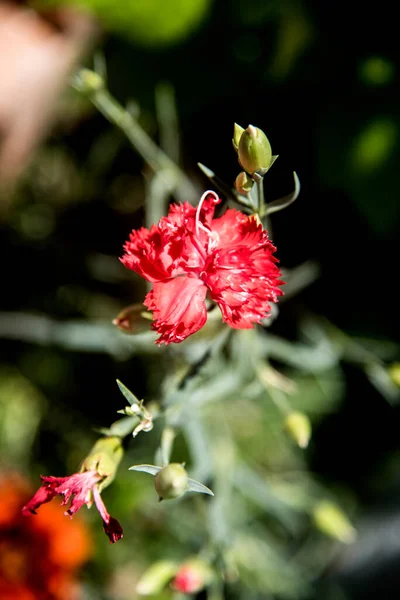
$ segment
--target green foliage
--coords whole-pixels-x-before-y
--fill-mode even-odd
[[[347,100],[342,99],[333,107],[326,108],[326,116],[319,132],[321,139],[321,151],[319,159],[320,175],[327,184],[338,186],[347,192],[376,234],[382,236],[391,232],[396,223],[398,204],[396,193],[388,190],[395,190],[397,185],[397,167],[400,155],[400,145],[399,140],[400,122],[398,116],[385,112],[365,114],[365,106],[354,115],[352,106],[348,106]],[[335,119],[339,110],[342,116],[339,122]],[[322,142],[327,137],[331,140],[329,145]]]
[[[19,191],[9,222],[11,235],[6,260],[19,277],[4,291],[23,312],[3,316],[2,332],[12,332],[5,360],[18,366],[0,370],[0,454],[4,464],[47,475],[56,463],[60,474],[79,467],[93,440],[92,426],[105,435],[124,437],[125,457],[104,499],[124,525],[125,539],[110,550],[91,513],[97,552],[85,575],[87,597],[131,600],[142,592],[160,600],[176,599],[169,583],[179,565],[195,555],[208,563],[216,576],[204,594],[209,599],[262,600],[312,597],[315,580],[328,570],[334,578],[338,552],[347,564],[342,544],[355,539],[354,522],[363,502],[357,482],[361,478],[369,502],[376,489],[367,456],[370,452],[381,490],[396,485],[400,456],[390,448],[388,467],[379,431],[388,438],[393,412],[376,391],[395,405],[399,396],[398,361],[396,342],[368,338],[370,328],[378,327],[389,311],[379,308],[376,296],[380,271],[371,261],[376,249],[368,246],[361,253],[370,273],[363,290],[341,282],[358,241],[357,228],[339,260],[342,224],[354,212],[356,226],[366,222],[371,236],[394,234],[398,210],[397,185],[400,122],[395,91],[395,63],[383,51],[370,58],[358,45],[326,51],[324,27],[304,2],[233,1],[234,28],[224,7],[202,42],[199,38],[212,8],[212,0],[83,0],[78,4],[91,10],[112,34],[109,75],[118,88],[119,102],[107,91],[107,81],[86,69],[73,78],[81,92],[79,112],[73,115],[71,95],[65,96],[64,121],[51,143],[40,150]],[[148,331],[128,337],[110,325],[125,303],[142,302],[145,292],[120,266],[116,257],[127,231],[164,213],[169,201],[197,200],[205,182],[193,166],[198,159],[208,161],[207,150],[219,157],[226,173],[236,158],[221,159],[223,147],[229,156],[230,113],[238,106],[240,119],[257,117],[286,157],[271,178],[272,198],[283,169],[299,168],[306,191],[291,213],[272,221],[279,247],[294,265],[304,252],[324,262],[325,230],[334,222],[334,270],[322,265],[323,283],[306,276],[302,265],[289,271],[278,323],[255,330],[227,332],[215,310],[205,328],[184,343],[164,349],[154,346],[155,335]],[[159,68],[167,47],[187,41],[187,55],[176,54],[167,74],[175,87],[184,130],[180,133],[170,112],[153,115],[153,84],[166,76]],[[186,494],[169,502],[157,503],[153,478],[128,471],[144,471],[154,476],[170,462],[186,461],[189,490],[205,494]],[[360,340],[345,334],[326,320],[305,315],[308,300],[319,314],[337,315],[338,306],[356,305],[357,315],[372,305],[373,319],[365,317]],[[295,192],[273,202],[268,198],[265,217],[290,204],[300,194],[299,178],[295,175]],[[190,178],[172,160],[181,142]],[[121,100],[124,91],[140,96],[142,112]],[[130,406],[121,411],[124,401],[113,382],[119,376],[139,397],[119,382],[119,388]],[[321,597],[343,597],[329,581]],[[141,157],[137,157],[113,125],[120,126]],[[90,110],[88,99],[114,124],[108,124]],[[212,170],[203,168],[215,190],[221,182]],[[324,295],[324,283],[337,276],[338,285]],[[335,426],[326,451],[324,434],[333,420]],[[220,192],[231,202],[238,200],[227,185]],[[213,131],[213,146],[200,131],[204,112],[204,131]],[[348,432],[347,446],[339,426],[344,419]],[[118,411],[126,416],[104,429]],[[351,470],[346,483],[340,480],[349,462]],[[315,205],[325,218],[315,224]],[[387,410],[385,425],[374,415]],[[294,297],[312,282],[314,286],[299,298]],[[172,128],[172,144],[162,145]],[[331,471],[323,460],[333,454]],[[319,194],[320,187],[332,197]]]
[[[107,29],[125,36],[137,44],[150,48],[157,48],[177,44],[183,41],[201,26],[210,11],[212,0],[125,0],[121,1],[105,0],[67,0],[70,4],[90,11],[97,16]],[[66,1],[52,0],[38,0],[33,4],[40,7],[44,6],[61,4],[65,5]]]
[[[380,118],[378,117],[369,122],[360,133],[354,143],[352,154],[352,159],[353,167],[361,176],[370,175],[384,165],[389,158],[395,146],[398,136],[398,131],[396,123],[390,118]]]
[[[368,85],[375,86],[381,86],[389,84],[393,80],[395,72],[394,64],[389,60],[380,56],[372,56],[361,63],[359,71],[360,77],[361,80]]]

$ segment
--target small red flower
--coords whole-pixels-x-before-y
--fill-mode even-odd
[[[41,476],[42,485],[28,503],[23,507],[22,511],[25,516],[36,514],[36,510],[43,504],[49,502],[57,495],[63,496],[62,505],[66,505],[70,500],[70,507],[64,514],[72,517],[85,503],[90,508],[94,500],[96,506],[103,520],[103,528],[112,543],[116,542],[123,537],[123,531],[118,521],[109,515],[100,494],[98,487],[99,482],[104,478],[94,470],[89,470],[66,477]]]
[[[199,330],[207,320],[206,296],[208,291],[211,299],[217,303],[227,324],[236,329],[250,329],[271,313],[271,304],[277,301],[282,292],[279,288],[281,275],[276,265],[277,260],[273,255],[276,249],[268,238],[268,234],[256,220],[234,209],[228,209],[222,217],[214,219],[214,209],[220,200],[214,192],[205,192],[196,208],[187,203],[170,206],[168,217],[163,217],[157,225],[133,231],[124,246],[125,253],[121,259],[123,265],[134,271],[153,284],[152,290],[147,294],[144,303],[153,313],[154,320],[153,327],[160,335],[157,344],[180,342]]]
[[[186,594],[192,594],[196,593],[201,590],[204,586],[204,579],[199,572],[190,565],[183,565],[178,572],[174,578],[172,584],[172,588],[177,591]]]

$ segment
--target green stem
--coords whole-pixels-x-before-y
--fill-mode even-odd
[[[280,411],[282,414],[287,415],[292,409],[290,404],[284,392],[276,387],[271,383],[268,382],[267,379],[263,373],[264,370],[268,371],[269,366],[267,362],[267,364],[255,364],[254,366],[255,372],[261,384],[262,384],[269,396],[272,401]]]
[[[207,600],[224,600],[223,585],[224,584],[220,581],[215,581],[210,587],[208,590],[207,595]]]
[[[233,333],[231,328],[224,326],[220,333],[216,336],[205,352],[199,358],[196,362],[191,365],[183,376],[177,387],[178,391],[184,389],[188,381],[197,375],[202,366],[213,356],[214,356],[223,349],[228,340]]]
[[[174,89],[172,85],[166,82],[157,85],[155,92],[155,102],[157,118],[159,129],[160,146],[173,162],[178,165],[181,163],[180,156],[179,127],[177,108],[176,106]]]
[[[272,238],[272,228],[270,219],[268,215],[267,208],[267,203],[265,202],[264,187],[264,177],[257,177],[256,182],[257,195],[258,203],[258,214],[262,220],[263,225],[264,229],[266,229],[268,233],[270,238]]]
[[[258,207],[258,212],[261,216],[264,213],[265,209],[264,186],[263,188],[263,177],[259,177],[261,178],[257,178],[256,182],[258,198],[258,203],[257,209]]]
[[[166,466],[169,464],[172,452],[174,442],[176,434],[175,430],[171,426],[166,426],[162,432],[160,448],[161,464],[162,466]]]
[[[268,394],[270,398],[275,405],[280,411],[284,415],[288,415],[292,409],[290,404],[287,399],[285,393],[280,390],[270,385],[267,389]]]
[[[181,199],[192,200],[197,199],[197,190],[179,167],[157,145],[142,128],[136,120],[109,92],[104,86],[97,89],[88,89],[85,85],[86,78],[84,70],[81,70],[73,80],[73,86],[80,92],[85,93],[100,112],[111,122],[123,131],[135,149],[155,173],[162,171],[169,185],[173,185],[175,194]]]

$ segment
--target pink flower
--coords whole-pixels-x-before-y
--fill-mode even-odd
[[[104,478],[94,470],[90,470],[71,475],[67,477],[41,476],[42,485],[28,503],[23,507],[22,512],[25,516],[36,514],[36,510],[43,504],[49,502],[57,495],[63,496],[62,505],[66,505],[70,500],[70,507],[64,514],[72,517],[85,503],[90,508],[94,500],[96,506],[103,520],[103,528],[112,543],[116,542],[123,537],[123,531],[118,521],[110,516],[103,502],[98,487],[98,483]]]
[[[186,594],[194,594],[200,591],[204,586],[204,578],[199,571],[194,568],[189,564],[182,566],[174,578],[172,582],[172,588],[177,591]]]
[[[256,220],[234,209],[227,209],[223,216],[213,219],[215,206],[221,201],[214,192],[205,192],[196,208],[187,203],[170,206],[168,217],[163,217],[157,225],[132,232],[124,247],[125,253],[121,259],[123,264],[153,284],[153,289],[146,295],[144,305],[153,312],[153,327],[160,335],[157,344],[180,342],[199,330],[207,321],[206,292],[218,304],[224,321],[234,329],[250,329],[271,313],[270,302],[276,302],[282,293],[278,286],[282,283],[279,270],[276,265],[277,260],[273,255],[276,249],[268,238],[268,234]]]

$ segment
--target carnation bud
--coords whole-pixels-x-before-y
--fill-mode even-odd
[[[102,77],[97,73],[91,70],[87,69],[82,69],[79,73],[81,91],[87,94],[93,93],[98,91],[104,87],[104,81]]]
[[[287,431],[300,448],[307,448],[311,435],[311,424],[309,419],[304,413],[297,411],[291,411],[287,416],[285,420],[285,427]]]
[[[263,131],[256,127],[249,125],[247,129],[242,134],[238,146],[238,156],[239,162],[243,169],[249,174],[253,174],[259,171],[268,170],[272,163],[272,152],[270,143]]]
[[[182,464],[176,463],[171,463],[159,471],[155,477],[154,485],[160,499],[160,500],[167,499],[173,499],[178,498],[184,494],[188,489],[188,475]]]
[[[178,564],[172,561],[164,560],[152,564],[142,575],[139,580],[136,587],[136,592],[141,596],[153,596],[156,594],[160,594],[168,583],[176,574],[179,568]]]
[[[242,135],[245,130],[242,127],[235,123],[234,125],[234,129],[232,142],[235,150],[238,151],[239,142]]]
[[[327,500],[322,500],[313,508],[313,519],[316,526],[323,533],[344,543],[351,543],[355,540],[356,532],[347,517],[337,505]]]
[[[396,386],[400,387],[400,363],[396,362],[391,364],[388,369],[390,377],[392,381]]]
[[[246,195],[250,192],[254,184],[254,181],[246,172],[242,171],[237,177],[235,181],[235,189],[236,189],[238,193]]]
[[[150,321],[152,321],[152,315],[143,310],[143,304],[133,304],[123,309],[113,321],[113,324],[117,326],[123,333],[134,334],[140,333],[150,329]]]
[[[106,478],[101,483],[99,487],[100,491],[110,484],[114,478],[119,464],[123,456],[123,450],[121,438],[116,436],[102,437],[97,441],[86,458],[84,460],[82,464],[82,471],[86,471],[95,470],[97,473]]]
[[[210,581],[212,577],[212,572],[207,563],[197,558],[189,560],[181,565],[171,584],[173,589],[184,594],[196,594],[202,590]]]

